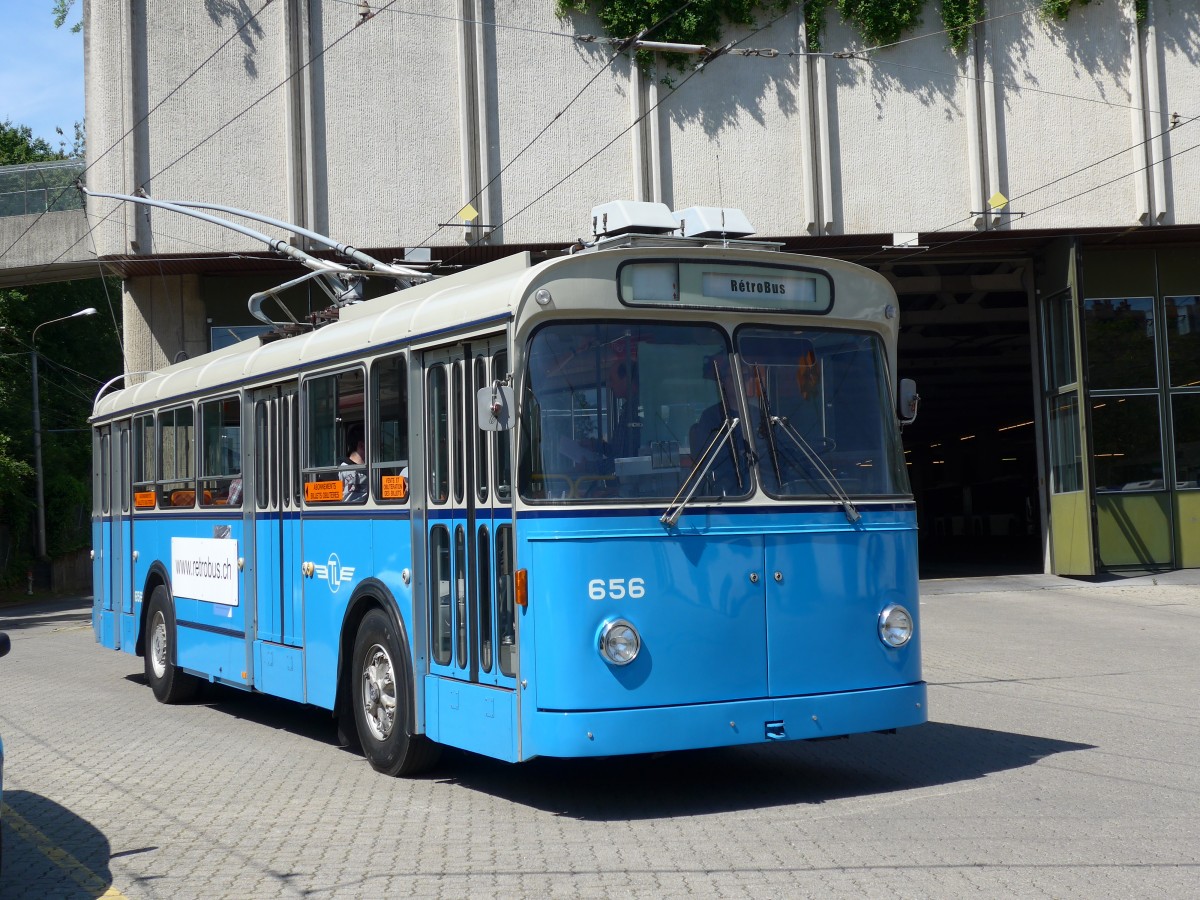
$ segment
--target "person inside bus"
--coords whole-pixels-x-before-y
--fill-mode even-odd
[[[615,401],[615,417],[610,438],[604,450],[610,457],[621,458],[635,457],[641,454],[642,434],[642,422],[639,406],[639,371],[635,351],[631,360],[627,358],[630,354],[627,348],[624,354],[614,357],[608,368],[606,384]]]
[[[367,474],[365,468],[365,445],[363,424],[354,422],[346,431],[346,455],[340,464],[339,476],[343,484],[343,500],[347,502],[356,502],[364,500],[367,495]]]

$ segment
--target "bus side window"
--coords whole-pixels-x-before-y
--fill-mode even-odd
[[[241,506],[241,468],[240,403],[238,398],[231,397],[202,403],[200,407],[200,420],[201,436],[200,505],[208,507]]]
[[[409,493],[409,476],[407,369],[404,355],[396,355],[375,361],[371,374],[372,412],[371,445],[368,454],[372,489],[378,501],[384,503],[402,503],[407,501]]]
[[[450,476],[450,437],[449,433],[450,413],[446,367],[440,363],[430,369],[428,377],[428,415],[427,429],[429,444],[427,457],[429,473],[428,484],[430,503],[445,503],[449,498]]]
[[[361,366],[331,374],[308,379],[303,384],[307,416],[305,421],[304,496],[307,504],[321,505],[333,502],[365,503],[368,491],[358,489],[359,477],[365,485],[367,465],[349,460],[352,449],[346,445],[353,434],[361,434],[364,424],[365,374]]]
[[[515,632],[515,594],[513,560],[513,545],[512,526],[506,524],[497,528],[495,546],[495,569],[499,647],[499,665],[501,673],[510,677],[516,674],[518,651]]]
[[[431,625],[430,630],[431,652],[434,662],[440,665],[449,665],[452,661],[452,580],[449,530],[445,525],[439,524],[430,529],[429,544],[429,572],[434,588],[429,594],[431,607],[430,614]]]
[[[156,473],[155,461],[156,457],[156,434],[155,419],[151,414],[137,417],[134,421],[134,430],[132,470],[133,496],[135,509],[153,509],[157,504]]]
[[[190,508],[195,506],[196,485],[194,467],[194,409],[189,405],[161,412],[158,419],[160,476],[158,484],[159,492],[159,507],[164,508]]]
[[[254,474],[255,494],[255,504],[259,510],[269,509],[268,481],[269,477],[268,467],[270,454],[270,442],[269,405],[267,401],[260,400],[256,403],[254,411],[255,432],[254,453],[253,457],[255,464]]]
[[[497,498],[500,502],[507,504],[511,502],[511,450],[513,429],[491,432],[494,442],[494,480]],[[505,382],[508,377],[508,351],[500,351],[495,354],[493,362],[493,379]]]
[[[111,440],[110,431],[106,428],[100,433],[98,449],[94,452],[97,460],[93,463],[100,479],[100,490],[94,498],[97,514],[108,516],[111,510],[111,491],[112,475]]]
[[[487,503],[489,492],[488,476],[489,472],[488,459],[489,436],[493,433],[478,427],[474,429],[476,445],[475,472],[475,489],[477,498],[480,503]],[[474,398],[478,390],[487,387],[490,383],[487,377],[487,359],[482,355],[477,355],[472,364],[472,375],[468,392],[469,397]]]

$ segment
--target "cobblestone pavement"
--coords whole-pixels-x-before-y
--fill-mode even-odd
[[[1200,895],[1200,571],[1093,583],[1034,576],[923,582],[922,616],[932,722],[896,735],[610,760],[533,762],[515,767],[460,753],[447,753],[432,775],[414,780],[388,779],[339,746],[327,715],[279,701],[222,690],[181,708],[157,704],[142,679],[141,661],[94,645],[84,601],[0,609],[0,629],[13,635],[13,652],[0,662],[0,731],[5,743],[2,898],[19,898],[514,897],[1187,897]]]

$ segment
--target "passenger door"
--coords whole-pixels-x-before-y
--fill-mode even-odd
[[[298,407],[295,382],[256,391],[250,395],[248,405],[250,421],[244,430],[252,435],[251,441],[245,441],[243,515],[246,558],[254,560],[254,571],[246,584],[253,584],[254,636],[259,640],[298,647],[303,645],[302,594],[297,578],[295,545],[299,499],[299,477],[297,469]]]
[[[132,613],[133,596],[130,587],[130,562],[127,552],[130,519],[129,456],[130,427],[128,420],[98,429],[96,445],[98,484],[97,526],[94,531],[93,584],[101,596],[96,599],[98,623],[97,636],[104,646],[122,647],[120,613]]]
[[[423,359],[426,403],[426,515],[427,589],[430,672],[454,679],[513,688],[517,671],[514,594],[512,584],[511,431],[481,431],[476,420],[476,392],[508,377],[503,336],[497,336],[425,352]]]

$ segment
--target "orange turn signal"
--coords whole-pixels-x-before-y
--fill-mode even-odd
[[[515,604],[522,607],[527,607],[528,603],[528,574],[527,570],[522,568],[515,571]]]

